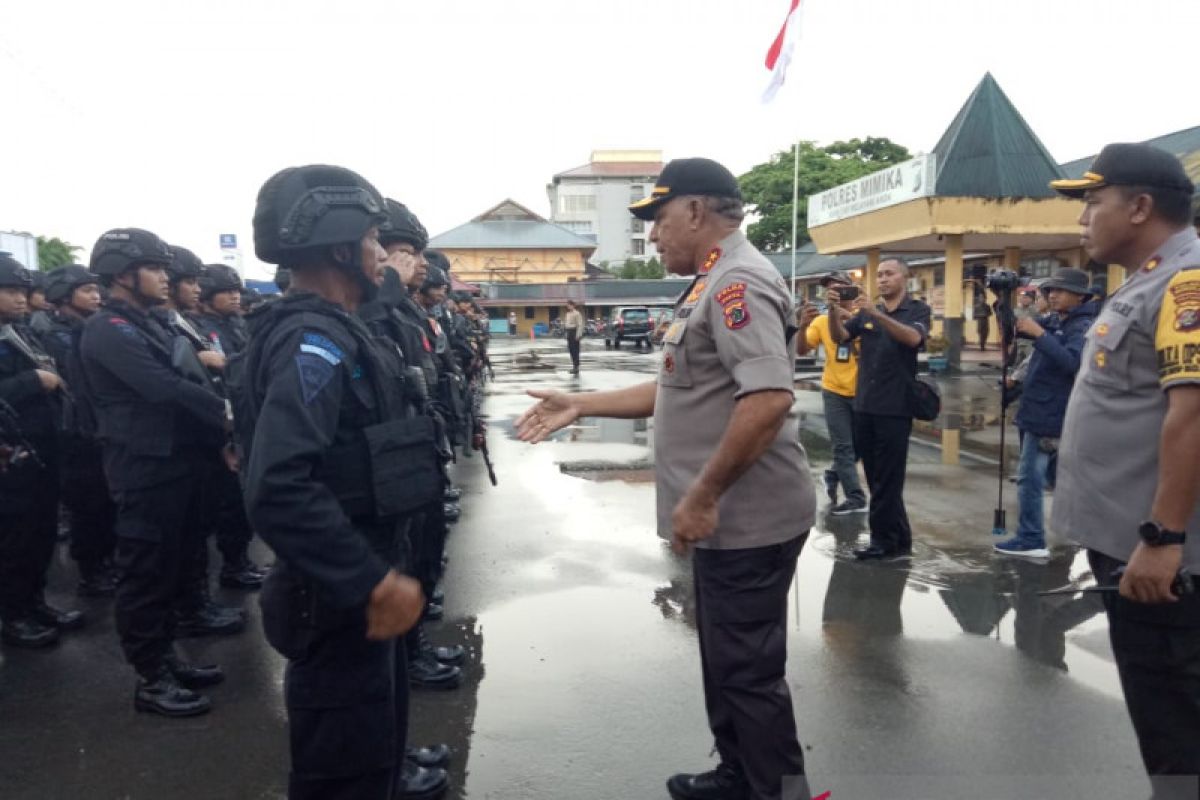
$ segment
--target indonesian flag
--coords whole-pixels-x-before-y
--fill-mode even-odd
[[[784,22],[766,54],[765,67],[772,72],[771,78],[762,98],[763,104],[770,103],[783,85],[787,70],[790,65],[795,44],[799,34],[800,20],[799,6],[801,0],[789,0],[790,8]]]

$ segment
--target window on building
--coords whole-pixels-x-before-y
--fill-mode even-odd
[[[644,233],[645,229],[645,222],[638,218],[633,218],[631,221],[631,232],[637,234]]]
[[[645,254],[645,239],[631,239],[631,255],[639,256]]]
[[[635,202],[644,198],[645,196],[645,186],[638,184],[634,184],[630,186],[630,198],[631,202]]]
[[[535,308],[531,306],[525,306],[524,309],[524,319],[530,320],[535,318]]]
[[[569,214],[575,214],[593,212],[596,210],[596,199],[595,195],[589,194],[564,194],[559,197],[560,207],[560,213]]]
[[[577,234],[584,235],[592,233],[592,221],[564,221],[557,223]]]

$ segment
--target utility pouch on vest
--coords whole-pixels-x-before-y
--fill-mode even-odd
[[[432,421],[422,416],[377,424],[363,429],[363,439],[354,443],[332,448],[318,477],[334,493],[346,514],[353,520],[381,520],[415,510],[439,496],[442,490]]]
[[[433,422],[429,417],[423,415],[386,422],[364,429],[370,461],[376,518],[384,518],[414,511],[440,497],[443,489]]]

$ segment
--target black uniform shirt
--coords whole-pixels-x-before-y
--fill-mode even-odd
[[[239,418],[239,435],[248,453],[243,472],[246,508],[254,528],[288,566],[316,584],[327,601],[342,610],[364,605],[389,566],[362,530],[348,516],[331,487],[320,477],[332,450],[361,439],[365,427],[378,422],[387,399],[377,396],[382,382],[372,380],[371,371],[382,364],[378,354],[364,353],[361,342],[371,336],[360,320],[312,294],[295,291],[251,316],[251,334],[257,342],[248,349],[245,369],[259,411],[250,431]]]
[[[846,322],[844,326],[851,339],[858,338],[861,342],[854,410],[858,412],[888,416],[911,417],[909,391],[917,371],[917,353],[920,347],[907,347],[888,334],[881,325],[862,312]],[[906,295],[894,311],[887,311],[883,303],[876,306],[897,322],[915,328],[920,332],[923,343],[928,334],[931,316],[930,307],[923,302]]]
[[[217,447],[224,440],[225,401],[214,393],[186,379],[170,367],[170,340],[166,331],[145,312],[119,301],[112,301],[87,320],[79,345],[91,400],[95,405],[100,437],[105,442],[105,468],[113,491],[143,488],[191,474],[194,464],[177,457],[183,447]]]

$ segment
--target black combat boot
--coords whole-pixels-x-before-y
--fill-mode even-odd
[[[172,653],[165,657],[164,662],[171,675],[184,687],[192,690],[222,683],[225,678],[222,668],[218,665],[195,665],[186,661],[176,654]]]
[[[211,710],[211,700],[183,686],[165,665],[158,670],[139,679],[135,692],[135,709],[142,712],[153,713],[168,717],[187,717],[205,714]]]
[[[460,668],[440,663],[436,658],[421,651],[418,637],[411,634],[405,636],[405,644],[408,657],[408,674],[410,686],[414,689],[422,690],[443,691],[457,689],[461,683],[462,677]]]
[[[749,786],[741,772],[723,762],[715,770],[698,774],[676,774],[667,781],[667,788],[673,800],[745,800],[750,797]]]
[[[436,768],[429,769],[419,766],[415,763],[406,759],[403,768],[400,784],[396,796],[397,800],[436,800],[444,795],[449,785],[448,775],[444,769]]]
[[[429,640],[422,624],[418,623],[414,631],[408,635],[416,635],[419,650],[425,657],[431,657],[439,662],[453,666],[461,665],[466,657],[466,651],[461,645],[445,646],[435,646]]]
[[[437,744],[426,747],[409,747],[406,751],[406,759],[413,762],[418,766],[427,769],[448,766],[451,754],[449,746],[445,744]]]
[[[247,625],[243,609],[219,606],[209,601],[189,614],[181,615],[176,624],[176,637],[187,638],[214,635],[232,635],[242,632]]]
[[[61,631],[76,630],[84,626],[85,620],[83,612],[76,610],[60,610],[47,604],[43,598],[39,598],[38,602],[32,607],[30,615],[33,619],[45,625],[57,628]]]
[[[0,632],[0,641],[12,646],[34,649],[47,647],[56,643],[59,637],[59,633],[57,627],[45,625],[34,619],[27,617],[6,619],[3,622],[3,628]]]
[[[250,591],[261,589],[265,574],[260,568],[247,558],[243,557],[241,560],[223,565],[219,577],[220,586]]]

